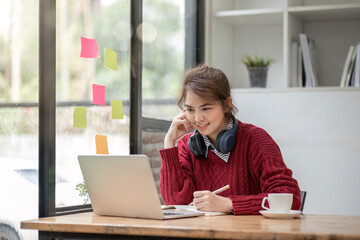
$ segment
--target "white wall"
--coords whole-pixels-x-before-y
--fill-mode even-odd
[[[232,94],[235,103],[239,110],[237,116],[239,120],[253,124],[263,128],[273,137],[280,147],[286,164],[289,168],[293,170],[294,176],[298,181],[301,189],[307,191],[307,195],[304,212],[308,214],[323,214],[360,215],[360,91],[355,89],[342,90],[333,88],[328,90],[320,89],[264,90],[246,90],[234,89]]]

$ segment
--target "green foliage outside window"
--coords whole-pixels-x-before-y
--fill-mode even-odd
[[[130,40],[131,34],[136,34],[136,29],[130,28],[130,1],[126,0],[115,1],[105,6],[101,0],[83,1],[90,6],[85,6],[79,1],[57,1],[57,67],[57,92],[57,101],[91,101],[91,82],[106,85],[107,89],[107,99],[129,99],[130,63]],[[184,69],[184,15],[179,9],[179,1],[159,0],[157,1],[143,1],[143,16],[144,21],[152,24],[157,30],[157,35],[154,42],[143,42],[143,98],[175,98],[181,83],[181,79]],[[31,19],[36,19],[38,12],[31,13],[27,12],[19,25],[21,34],[17,36],[8,36],[13,26],[9,24],[9,29],[5,32],[0,31],[0,101],[7,102],[38,102],[38,23],[34,23]],[[101,58],[97,59],[80,59],[80,36],[96,38]],[[116,73],[103,66],[104,47],[117,51],[119,68]],[[17,61],[20,67],[20,86],[18,90],[19,98],[14,98],[12,91],[13,82],[12,73],[13,64]],[[22,1],[22,8],[18,11],[24,11],[28,5],[37,5],[38,1],[34,0]],[[12,47],[13,40],[19,43],[15,48],[20,48],[22,54],[15,56]],[[91,76],[87,70],[89,66],[93,69]],[[68,78],[69,84],[65,84]],[[65,57],[60,55],[66,53]]]
[[[79,192],[79,196],[84,198],[84,204],[90,203],[89,202],[89,197],[87,189],[87,187],[84,181],[76,185],[76,190],[80,191]]]

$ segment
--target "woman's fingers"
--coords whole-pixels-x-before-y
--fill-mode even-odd
[[[232,203],[230,199],[219,196],[209,191],[198,191],[193,193],[194,197],[193,203],[198,210],[205,211],[222,211],[226,212],[230,210],[232,207]]]
[[[193,129],[193,128],[186,118],[186,113],[184,109],[182,112],[181,112],[173,118],[172,122],[164,140],[164,148],[166,145],[166,148],[170,147],[174,147],[175,145],[176,140],[181,137],[188,132]]]
[[[227,197],[223,197],[211,192],[207,191],[197,191],[199,192],[194,192],[194,198],[193,202],[195,206],[198,210],[205,211],[229,212],[233,207],[231,199]]]
[[[198,208],[206,204],[207,201],[209,197],[210,191],[197,191],[193,193],[194,198],[193,200],[194,206]]]
[[[184,129],[187,131],[191,130],[192,129],[191,124],[187,121],[186,116],[186,114],[184,110],[173,119],[173,123],[177,125],[175,126],[183,125]]]
[[[179,123],[183,125],[185,130],[188,131],[192,129],[191,124],[185,119],[181,120],[179,120]]]
[[[199,198],[208,194],[211,193],[210,191],[206,190],[204,191],[195,191],[193,194],[194,198]]]
[[[180,119],[185,119],[186,115],[186,113],[187,112],[183,111],[179,113],[176,117]]]

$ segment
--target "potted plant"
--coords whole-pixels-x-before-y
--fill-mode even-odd
[[[256,54],[253,58],[248,55],[246,55],[242,60],[249,72],[250,83],[251,87],[266,87],[266,84],[268,67],[273,61],[273,59],[266,59],[262,57],[258,57]]]

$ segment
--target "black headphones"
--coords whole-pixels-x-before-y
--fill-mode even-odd
[[[219,152],[223,153],[227,153],[231,151],[235,145],[236,141],[236,136],[238,129],[238,123],[237,121],[234,117],[233,120],[234,125],[232,129],[228,130],[222,130],[218,135],[216,139],[215,146],[215,147]],[[190,140],[189,138],[188,144],[190,151],[198,158],[205,158],[206,149],[206,145],[202,135],[196,130],[195,130],[193,135],[191,135]]]

